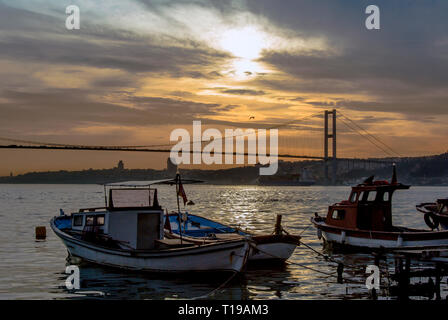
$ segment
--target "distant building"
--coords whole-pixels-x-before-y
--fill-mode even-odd
[[[117,169],[120,170],[124,170],[124,164],[122,160],[120,160],[117,165]]]
[[[171,158],[170,157],[167,159],[167,163],[166,172],[171,175],[175,175],[177,171],[177,166],[176,164],[172,162]]]

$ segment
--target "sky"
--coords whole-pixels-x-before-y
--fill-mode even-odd
[[[288,151],[322,156],[322,117],[308,117],[334,108],[383,141],[400,155],[409,156],[445,153],[448,130],[448,40],[447,1],[388,1],[330,0],[310,1],[288,0],[182,1],[160,0],[71,0],[0,0],[0,137],[47,142],[92,145],[148,145],[169,142],[170,131],[177,128],[191,128],[192,120],[201,120],[206,128],[265,128],[298,121],[280,130],[280,139]],[[128,168],[164,168],[167,154],[141,154],[98,152],[0,150],[0,175],[37,171],[112,167],[122,158]],[[381,157],[387,155],[338,121],[338,152],[341,157]],[[367,30],[365,8],[372,3],[380,8],[380,30]],[[80,30],[66,30],[66,7],[74,4],[80,8]]]

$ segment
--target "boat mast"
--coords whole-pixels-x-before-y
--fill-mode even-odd
[[[176,180],[175,178],[176,184],[176,196],[177,200],[178,216],[178,220],[180,239],[182,245],[182,222],[180,210],[179,193],[179,189],[180,177],[179,170],[176,174]]]

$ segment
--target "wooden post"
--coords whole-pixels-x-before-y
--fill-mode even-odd
[[[281,214],[277,214],[276,218],[276,222],[274,230],[274,234],[277,235],[281,235],[282,231],[281,220],[282,220],[282,216]]]
[[[436,296],[436,300],[441,300],[440,290],[441,276],[441,266],[439,262],[436,262],[436,285],[435,290]]]
[[[406,260],[406,265],[404,265],[403,260],[403,258],[399,257],[396,260],[396,264],[395,268],[398,273],[398,299],[401,300],[408,300],[409,288],[408,283],[409,285],[409,275],[408,273],[410,260],[409,262],[409,257],[405,257],[404,259]]]
[[[337,272],[338,276],[337,277],[337,281],[340,285],[341,284],[343,283],[343,271],[344,267],[343,263],[338,263]]]

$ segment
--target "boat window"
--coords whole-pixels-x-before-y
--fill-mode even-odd
[[[94,216],[87,216],[86,219],[86,225],[91,226],[94,224]]]
[[[345,210],[334,210],[332,214],[332,219],[337,220],[343,220],[345,217]]]
[[[105,221],[105,216],[103,215],[96,215],[94,216],[87,216],[86,219],[86,225],[91,226],[103,226]]]
[[[75,215],[73,219],[73,225],[76,226],[82,226],[83,224],[83,216],[81,215]]]
[[[367,196],[368,198],[369,192],[367,191],[362,191],[360,194],[358,199],[363,202],[367,201]]]
[[[375,201],[377,193],[376,191],[370,191],[367,198],[367,201]]]
[[[386,202],[390,201],[390,194],[389,192],[385,192],[383,196],[383,201],[388,201]]]
[[[95,218],[97,218],[96,221],[96,225],[100,226],[104,225],[105,218],[104,215],[99,215]]]
[[[353,203],[356,201],[357,192],[352,192],[350,196],[350,197],[349,201]]]

